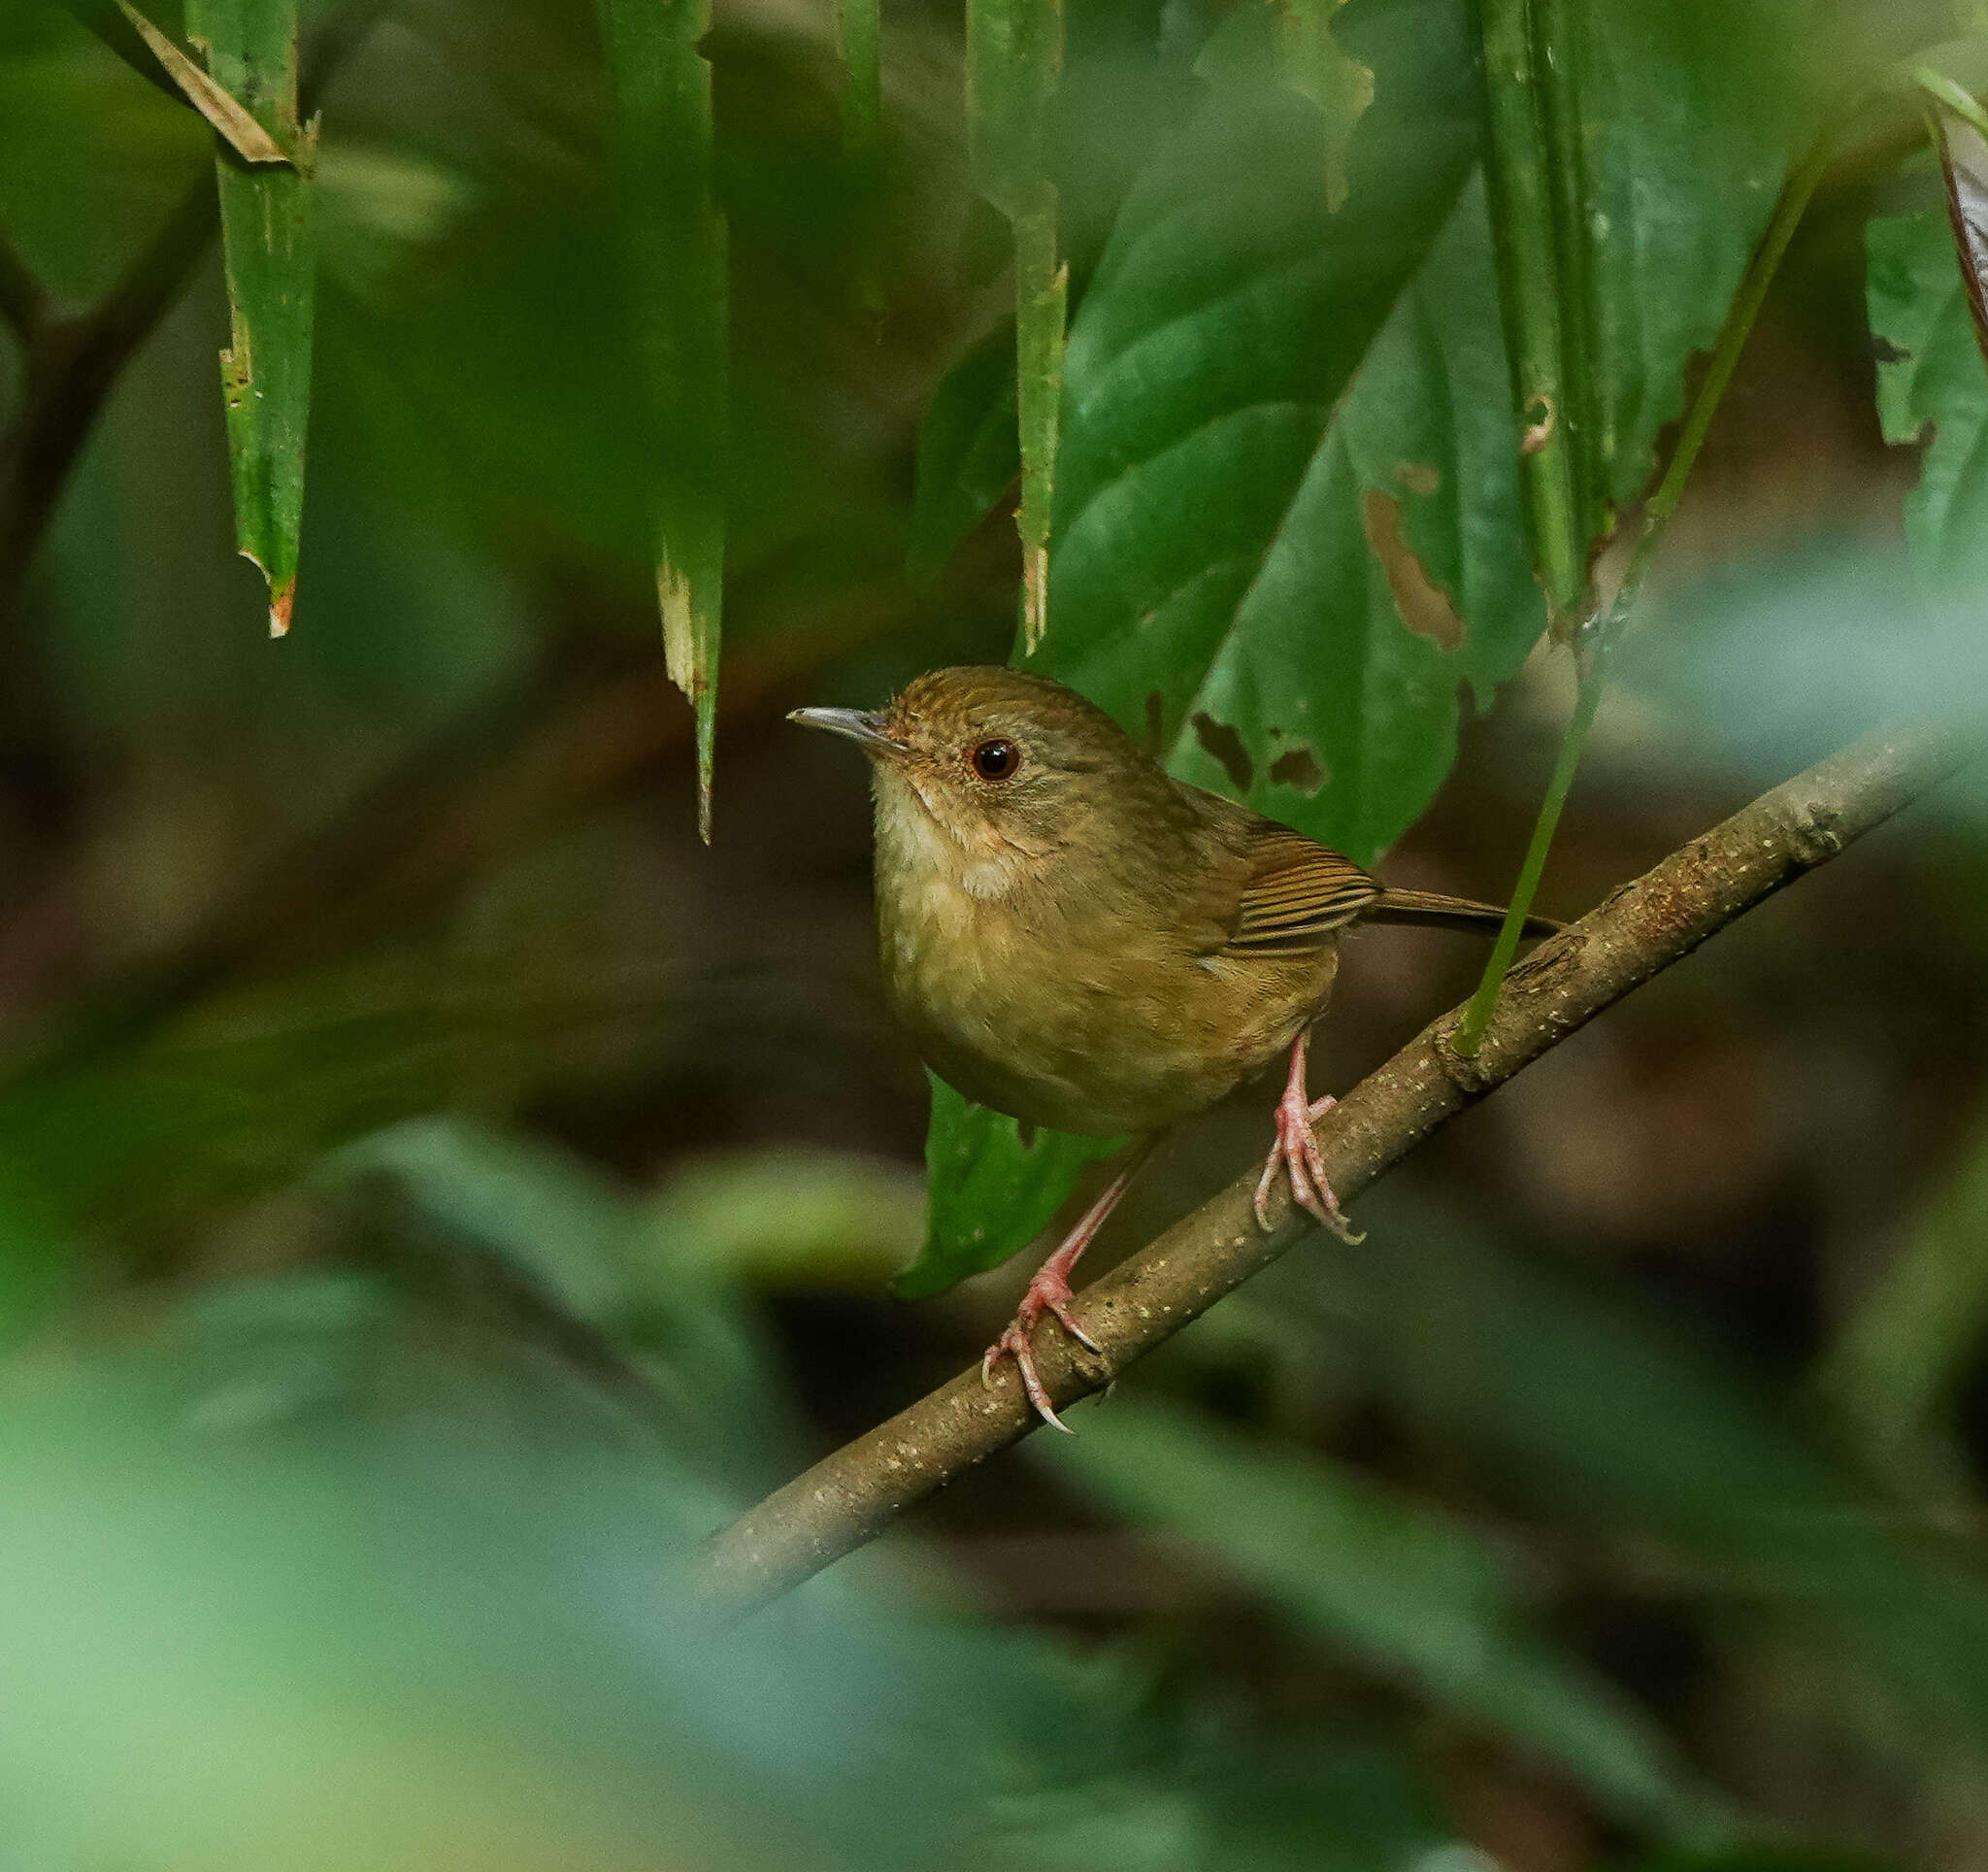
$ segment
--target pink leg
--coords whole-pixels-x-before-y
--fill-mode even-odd
[[[1069,1334],[1093,1353],[1102,1351],[1076,1321],[1070,1310],[1073,1297],[1068,1276],[1125,1192],[1154,1146],[1150,1140],[1139,1148],[1131,1162],[1110,1185],[1033,1277],[1011,1324],[982,1356],[982,1383],[990,1383],[995,1362],[1004,1355],[1012,1355],[1031,1404],[1045,1422],[1069,1433],[1069,1426],[1058,1417],[1035,1365],[1030,1336],[1035,1323],[1045,1311],[1052,1315]]]
[[[1311,1128],[1312,1121],[1332,1109],[1337,1102],[1330,1095],[1310,1103],[1307,1084],[1308,1031],[1301,1031],[1293,1043],[1287,1083],[1276,1111],[1276,1138],[1253,1199],[1258,1225],[1269,1231],[1268,1197],[1280,1170],[1288,1175],[1294,1201],[1346,1242],[1357,1242],[1363,1238],[1345,1220],[1328,1182]]]

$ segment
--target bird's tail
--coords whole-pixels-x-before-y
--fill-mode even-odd
[[[1500,908],[1441,893],[1408,889],[1386,888],[1360,913],[1363,920],[1443,926],[1460,926],[1503,923],[1507,912]],[[1521,932],[1528,937],[1552,935],[1564,927],[1560,922],[1529,915]]]

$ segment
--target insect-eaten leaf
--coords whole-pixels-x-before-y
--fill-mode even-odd
[[[919,1256],[892,1285],[900,1298],[922,1298],[944,1291],[971,1276],[1000,1264],[1033,1241],[1051,1221],[1086,1165],[1123,1151],[1128,1138],[1081,1136],[1037,1128],[1024,1143],[1017,1120],[970,1102],[935,1075],[931,1075],[932,1114],[927,1138],[928,1218],[926,1243]]]

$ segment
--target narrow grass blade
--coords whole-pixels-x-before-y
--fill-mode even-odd
[[[727,229],[713,192],[712,78],[698,48],[712,21],[709,0],[659,6],[641,0],[598,0],[601,25],[613,76],[621,147],[627,286],[654,437],[657,589],[668,675],[687,696],[697,716],[699,832],[710,841],[725,528],[723,492],[727,385]]]
[[[1025,649],[1033,654],[1046,630],[1049,539],[1062,390],[1068,270],[1057,259],[1057,191],[1043,170],[1044,122],[1060,72],[1063,49],[1062,0],[969,0],[967,101],[970,158],[975,185],[1012,224],[1015,248],[1017,393],[1022,489],[1018,522],[1023,552]]]
[[[296,0],[186,0],[188,38],[206,50],[210,76],[295,164],[245,164],[232,147],[216,150],[216,164],[232,341],[220,357],[240,551],[260,568],[269,587],[270,634],[282,637],[289,628],[295,597],[311,388],[315,263],[310,178],[316,125],[299,126],[297,98],[298,51]]]

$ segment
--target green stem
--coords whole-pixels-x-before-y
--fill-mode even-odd
[[[1016,285],[1018,418],[1022,481],[1018,526],[1023,551],[1024,642],[1027,653],[1034,654],[1047,627],[1048,551],[1062,387],[1067,298],[1067,267],[1058,263],[1056,248],[1056,190],[1045,181],[1037,184],[1031,209],[1013,216]]]
[[[1491,216],[1513,398],[1520,421],[1520,482],[1534,555],[1558,636],[1568,634],[1583,606],[1586,541],[1580,523],[1563,352],[1562,313],[1579,317],[1579,308],[1559,305],[1555,285],[1562,276],[1551,153],[1539,89],[1528,0],[1480,0]]]
[[[1664,529],[1675,508],[1768,291],[1837,145],[1834,131],[1822,136],[1790,181],[1732,306],[1667,468],[1645,509],[1637,544],[1614,600],[1582,654],[1577,697],[1507,916],[1479,985],[1451,1037],[1454,1051],[1467,1057],[1476,1053],[1515,952],[1605,685],[1607,665],[1633,612]]]

